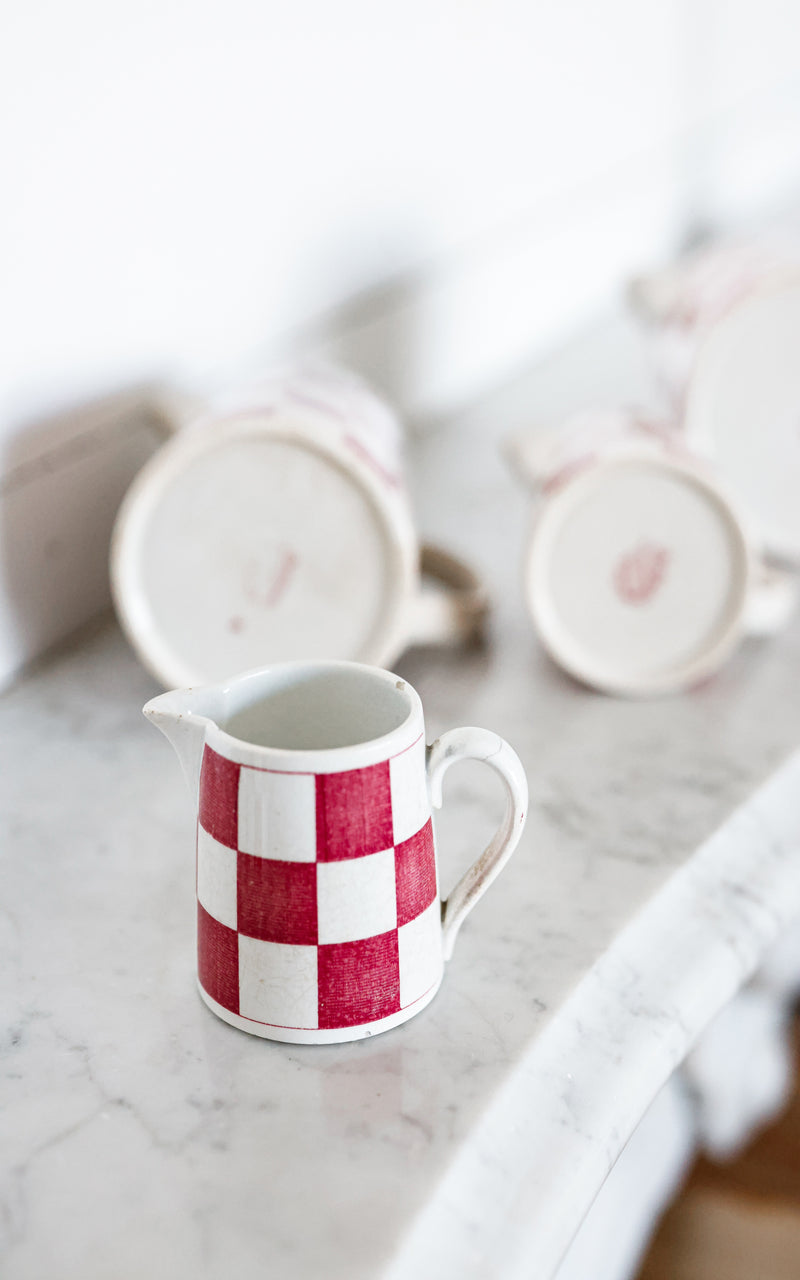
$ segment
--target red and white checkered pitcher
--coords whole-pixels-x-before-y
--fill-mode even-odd
[[[475,727],[452,730],[426,748],[421,701],[408,683],[381,669],[345,662],[276,664],[216,686],[171,692],[148,702],[144,713],[172,740],[197,799],[198,976],[202,999],[226,1022],[264,1038],[303,1043],[337,1042],[369,1036],[403,1022],[428,1005],[439,987],[458,927],[512,853],[522,832],[527,808],[527,783],[518,755],[496,734]],[[431,809],[440,805],[442,775],[451,764],[464,757],[485,760],[503,779],[508,797],[504,820],[492,842],[444,902],[440,901]]]

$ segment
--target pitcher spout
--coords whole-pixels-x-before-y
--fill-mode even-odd
[[[143,708],[143,713],[169,740],[177,753],[194,801],[197,801],[203,753],[207,727],[214,722],[217,712],[215,691],[210,689],[184,689],[165,693],[150,700]]]

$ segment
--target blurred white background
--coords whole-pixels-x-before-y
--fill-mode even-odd
[[[396,316],[401,352],[363,333],[364,357],[374,375],[411,404],[450,404],[496,379],[602,304],[627,272],[666,254],[695,223],[737,217],[785,196],[800,179],[800,24],[796,0],[409,0],[401,4],[313,0],[69,0],[5,1],[0,70],[3,134],[2,268],[3,330],[0,388],[9,418],[121,380],[163,373],[205,378],[257,361],[281,345],[348,335]]]
[[[255,372],[272,358],[297,350],[333,353],[360,369],[407,411],[430,413],[456,406],[505,377],[606,308],[630,272],[664,261],[697,229],[734,224],[791,201],[800,181],[800,25],[796,0],[406,0],[401,5],[362,0],[103,0],[3,0],[0,42],[0,150],[4,190],[0,212],[0,483],[17,495],[23,466],[26,546],[37,542],[37,510],[58,507],[30,465],[83,427],[41,421],[44,414],[141,380],[165,377],[202,390]],[[102,467],[74,476],[82,512],[91,493],[111,511],[138,455],[116,463],[117,433]],[[3,617],[0,591],[0,671],[14,668],[51,633]],[[5,568],[7,598],[37,574],[27,561]],[[75,537],[69,530],[48,534],[52,547]],[[17,529],[14,513],[0,511],[5,529]],[[83,540],[97,544],[98,529],[86,526]]]

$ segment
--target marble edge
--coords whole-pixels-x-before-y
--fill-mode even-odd
[[[536,1280],[551,1278],[614,1162],[662,1085],[684,1058],[697,1037],[753,971],[781,928],[800,916],[800,880],[796,859],[800,849],[800,754],[798,750],[736,810],[626,925],[609,949],[599,958],[527,1051],[482,1116],[472,1136],[452,1162],[430,1200],[412,1224],[382,1280],[448,1280],[529,1279],[532,1256],[537,1260]]]

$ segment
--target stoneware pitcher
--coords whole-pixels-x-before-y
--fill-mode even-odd
[[[481,635],[489,606],[484,585],[470,566],[451,554],[419,542],[404,474],[401,424],[391,407],[362,383],[339,369],[277,373],[249,391],[215,402],[181,428],[141,469],[120,507],[112,542],[111,581],[119,620],[143,663],[165,687],[204,685],[271,661],[333,658],[389,667],[409,644],[457,644]]]
[[[508,456],[532,489],[536,500],[524,560],[524,585],[529,611],[542,643],[561,666],[579,680],[608,693],[638,696],[665,694],[700,682],[718,670],[745,636],[772,635],[789,621],[798,600],[795,578],[766,562],[746,513],[727,492],[706,460],[692,454],[681,431],[642,418],[632,410],[580,414],[556,428],[518,436],[507,442]]]
[[[455,728],[426,748],[422,703],[412,686],[387,671],[353,662],[278,663],[213,686],[169,692],[148,702],[143,712],[173,743],[197,803],[198,978],[202,998],[217,1015],[234,1026],[266,1038],[301,1043],[324,1043],[363,1038],[400,1024],[425,1007],[437,992],[460,924],[515,850],[527,812],[527,782],[518,756],[501,737],[480,728]],[[507,800],[504,819],[492,842],[442,902],[430,809],[441,804],[442,777],[451,764],[466,757],[485,761],[504,781]]]

